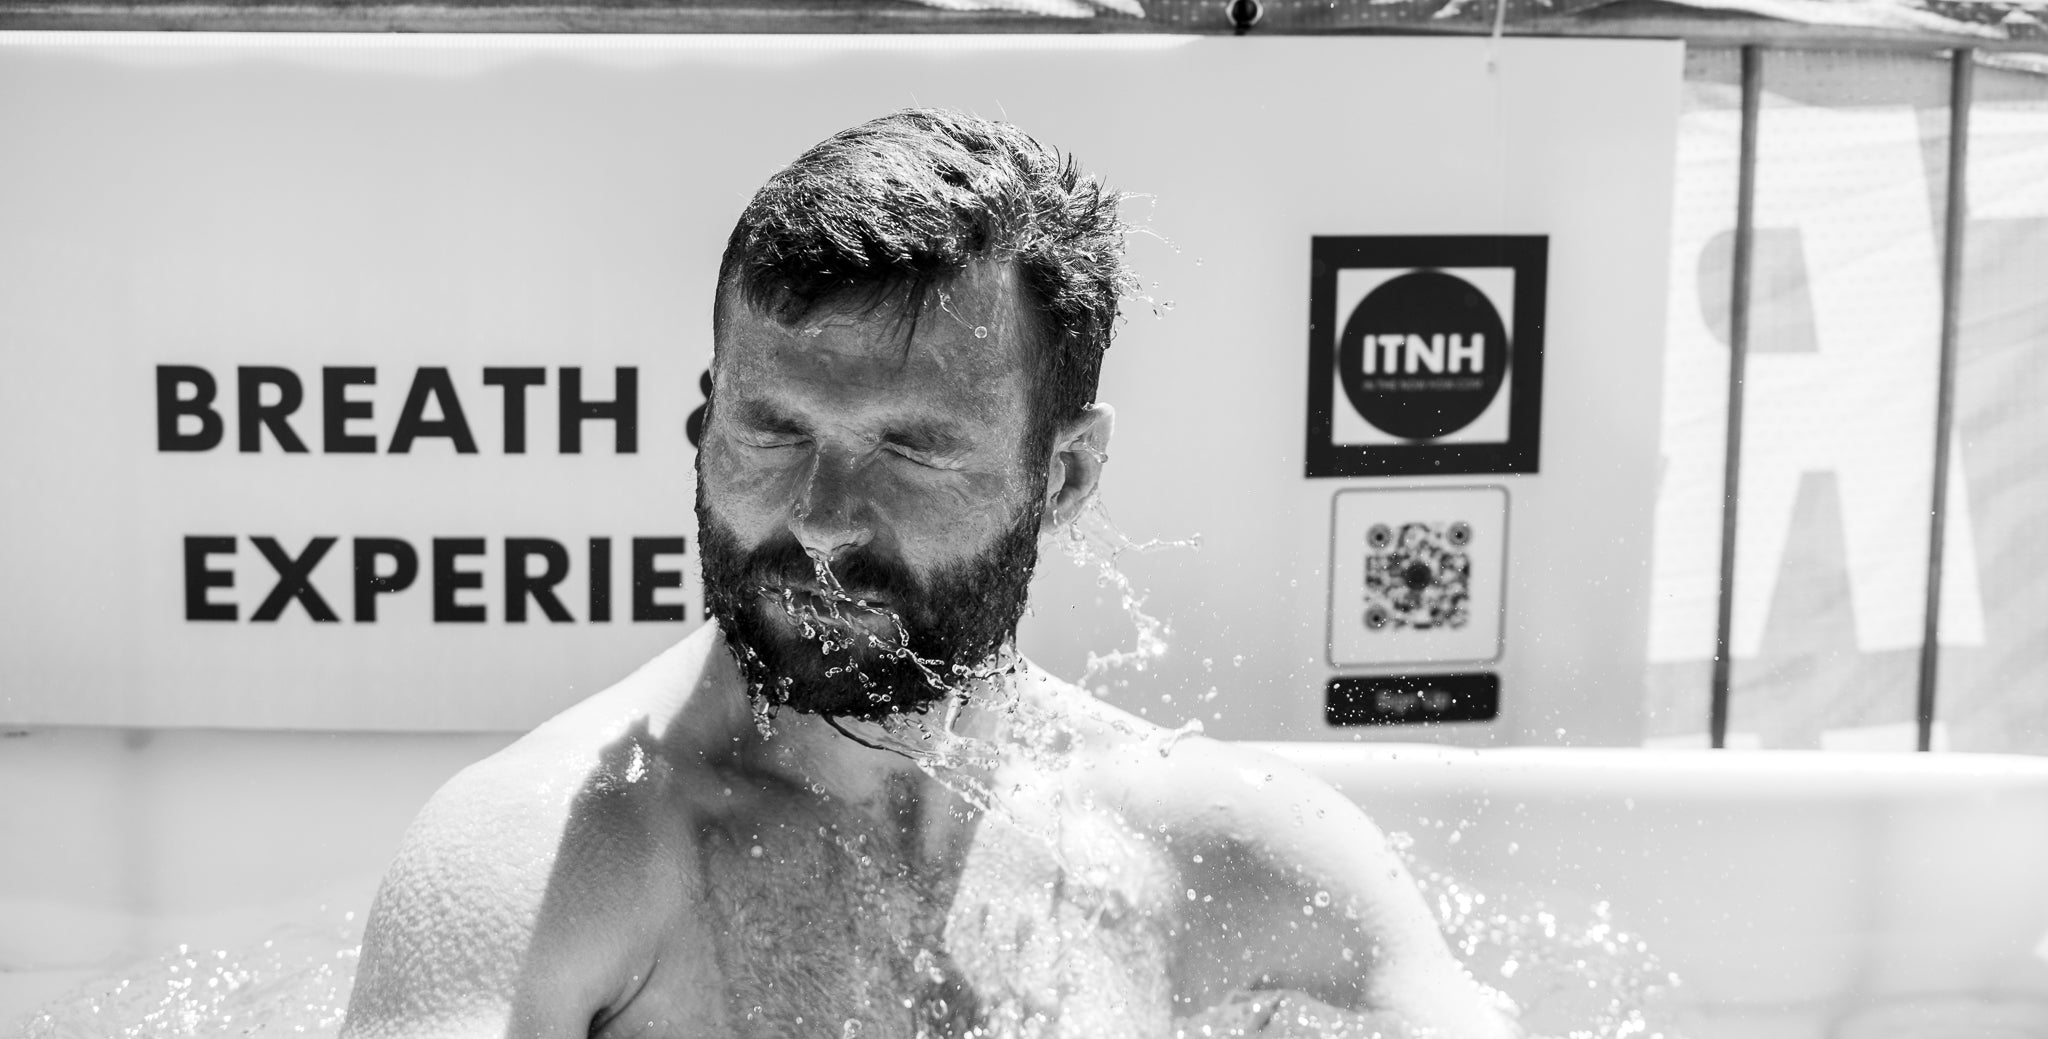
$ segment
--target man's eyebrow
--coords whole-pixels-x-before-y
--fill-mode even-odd
[[[801,433],[807,431],[802,423],[770,403],[752,398],[742,398],[733,402],[732,413],[734,420],[741,424],[761,431],[784,433]]]
[[[905,420],[888,425],[882,439],[917,451],[935,454],[951,454],[965,451],[973,446],[970,437],[954,422],[926,418]],[[782,434],[808,435],[811,429],[804,421],[784,411],[774,403],[756,398],[740,398],[730,405],[732,418],[739,425],[762,432]]]

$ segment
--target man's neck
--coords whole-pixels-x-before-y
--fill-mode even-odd
[[[1004,717],[989,704],[1007,700],[1013,678],[1005,675],[982,688],[956,693],[920,712],[906,712],[873,722],[846,717],[825,717],[782,708],[744,739],[740,755],[747,770],[776,775],[808,788],[823,785],[827,794],[854,803],[864,803],[901,775],[929,778],[929,768],[937,766],[949,771],[973,766],[959,761],[942,760],[951,752],[995,744],[1004,737]]]
[[[962,838],[973,831],[980,814],[974,791],[987,789],[991,765],[1008,738],[1008,706],[1030,679],[1028,665],[962,690],[918,713],[908,712],[879,721],[823,717],[782,708],[760,729],[751,728],[742,738],[737,762],[745,772],[772,777],[863,814],[877,826],[897,834],[918,860],[944,859],[960,849]]]

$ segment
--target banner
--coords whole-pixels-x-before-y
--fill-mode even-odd
[[[1106,533],[1080,568],[1049,546],[1021,641],[1035,660],[1151,717],[1245,738],[1351,737],[1328,724],[1335,678],[1483,671],[1498,678],[1498,713],[1423,738],[1636,740],[1679,46],[1653,41],[1385,39],[193,36],[16,34],[0,42],[0,344],[0,471],[5,477],[0,721],[10,724],[520,730],[605,686],[701,623],[691,485],[717,259],[739,210],[768,174],[832,132],[906,105],[948,106],[1013,121],[1135,197],[1131,260],[1145,282],[1106,361],[1101,397],[1119,408],[1102,502],[1130,541],[1199,539],[1200,547],[1139,552]],[[1416,635],[1391,659],[1357,648],[1367,590],[1334,588],[1331,574],[1380,573],[1383,617],[1405,626],[1456,577],[1447,562],[1334,539],[1339,495],[1438,488],[1481,505],[1473,576],[1441,623],[1490,611],[1492,627],[1447,656]],[[1135,620],[1100,567],[1110,554],[1156,628]],[[1446,406],[1460,416],[1444,429],[1416,417]],[[1452,515],[1406,516],[1450,537]],[[1312,461],[1318,434],[1335,468]]]

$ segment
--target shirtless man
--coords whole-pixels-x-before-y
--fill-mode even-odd
[[[456,777],[432,799],[408,834],[372,910],[343,1037],[1139,1037],[1306,1034],[1506,1037],[1515,1031],[1450,955],[1400,862],[1354,804],[1291,766],[1240,747],[1168,733],[1099,702],[1017,657],[1012,644],[1042,536],[1060,536],[1098,487],[1113,413],[1092,396],[1127,274],[1117,197],[1015,128],[944,112],[900,112],[832,137],[777,174],[752,200],[728,244],[716,296],[714,386],[697,462],[697,501],[708,624],[633,674]]]

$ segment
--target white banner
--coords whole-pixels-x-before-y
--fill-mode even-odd
[[[432,730],[524,728],[602,687],[699,623],[689,425],[701,403],[715,265],[736,215],[765,176],[829,133],[906,105],[950,106],[1013,121],[1138,198],[1132,258],[1146,285],[1106,362],[1102,396],[1120,409],[1103,501],[1133,539],[1201,537],[1202,547],[1121,557],[1150,614],[1172,625],[1165,656],[1094,680],[1125,706],[1246,738],[1326,736],[1325,681],[1361,669],[1333,664],[1332,628],[1358,617],[1329,583],[1334,496],[1347,489],[1449,485],[1505,489],[1505,613],[1489,659],[1431,665],[1499,675],[1500,716],[1428,738],[1637,740],[1679,46],[1663,42],[1410,39],[331,37],[14,34],[0,44],[0,323],[0,473],[5,475],[0,722]],[[1501,318],[1491,341],[1365,332],[1387,364],[1471,380],[1471,429],[1412,431],[1361,406],[1356,327],[1326,343],[1342,394],[1312,368],[1312,253],[1327,248],[1355,286],[1433,267],[1465,272]],[[1067,675],[1135,639],[1116,592],[1048,553],[1024,649]],[[1513,262],[1488,252],[1399,253],[1407,239],[1515,241]],[[1338,420],[1313,458],[1315,386]],[[1390,469],[1376,421],[1416,446]]]

